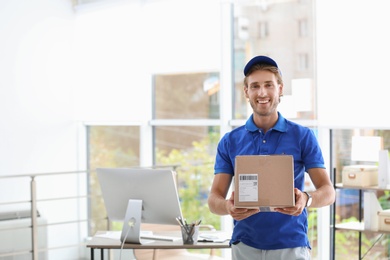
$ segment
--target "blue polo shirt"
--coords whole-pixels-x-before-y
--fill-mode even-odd
[[[286,119],[278,112],[278,119],[276,124],[264,134],[253,122],[253,115],[249,118],[244,126],[239,127],[224,135],[218,145],[215,167],[214,166],[215,174],[224,173],[234,175],[235,159],[236,155],[262,155],[281,154],[292,155],[294,159],[294,186],[302,191],[304,187],[304,179],[305,171],[311,168],[325,168],[322,153],[317,140],[313,132],[309,128],[304,127]],[[268,250],[299,247],[303,246],[310,247],[307,235],[307,212],[306,208],[300,216],[291,216],[275,212],[261,212],[241,221],[234,220],[234,228],[232,236],[231,243],[235,243],[241,241],[247,245],[259,249]]]

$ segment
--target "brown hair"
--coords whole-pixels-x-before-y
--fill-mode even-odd
[[[281,75],[280,70],[276,67],[265,64],[256,64],[252,66],[247,74],[244,79],[244,86],[248,87],[247,86],[247,79],[250,74],[255,71],[260,70],[264,70],[268,71],[272,73],[276,76],[278,85],[279,84],[283,84],[282,76]]]

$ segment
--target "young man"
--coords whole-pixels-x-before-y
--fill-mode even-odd
[[[237,260],[248,259],[275,260],[310,259],[310,246],[307,234],[308,223],[306,207],[322,207],[332,204],[335,199],[335,191],[325,168],[322,153],[316,138],[311,130],[285,119],[277,110],[280,98],[283,94],[283,85],[282,76],[277,64],[273,59],[265,56],[256,56],[248,62],[244,69],[244,92],[254,112],[244,125],[226,134],[220,141],[218,145],[215,167],[215,174],[208,200],[209,207],[212,212],[219,215],[231,215],[234,220],[234,228],[231,240],[232,250],[232,258]],[[276,212],[259,212],[259,209],[234,208],[233,194],[228,200],[226,197],[234,175],[234,163],[236,155],[268,155],[270,154],[285,154],[292,155],[294,159],[294,179],[295,207],[276,208]],[[308,173],[316,189],[315,191],[308,193],[303,192],[305,171]]]

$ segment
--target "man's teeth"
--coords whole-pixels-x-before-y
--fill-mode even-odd
[[[262,101],[258,101],[258,103],[262,103],[263,104],[268,102],[268,100],[264,100]]]

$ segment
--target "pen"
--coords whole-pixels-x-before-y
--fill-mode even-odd
[[[184,228],[185,231],[188,235],[188,226],[185,220],[184,221],[183,223],[183,219],[181,217],[177,217],[176,219],[179,224],[182,228]]]

